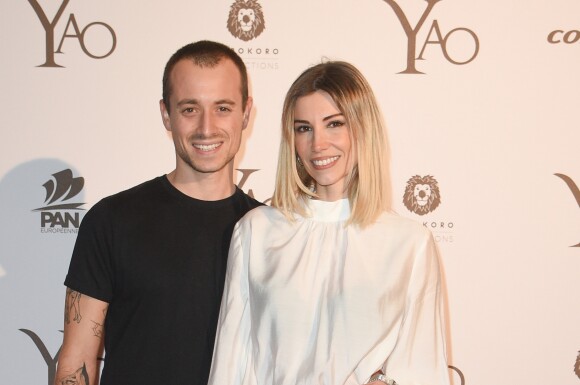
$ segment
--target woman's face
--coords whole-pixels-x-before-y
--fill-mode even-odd
[[[351,141],[349,129],[344,116],[328,93],[321,91],[317,91],[297,99],[294,114],[295,150],[308,174],[315,180],[317,193],[322,200],[333,201],[346,197],[346,179],[354,165],[355,154]]]

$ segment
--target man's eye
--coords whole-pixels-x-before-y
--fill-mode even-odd
[[[183,113],[192,113],[194,112],[194,108],[192,107],[187,107],[189,108],[184,108],[183,111]]]
[[[232,110],[229,107],[221,106],[219,108],[218,106],[218,111],[221,112],[228,112]]]

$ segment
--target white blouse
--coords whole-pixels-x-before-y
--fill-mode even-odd
[[[381,369],[401,385],[449,385],[440,283],[441,278],[437,251],[431,233],[417,222],[385,213],[373,224],[363,229],[354,225],[344,226],[350,214],[348,199],[333,202],[308,200],[310,218],[297,217],[295,222],[288,221],[277,209],[265,206],[250,211],[236,226],[233,233],[209,385],[342,385],[364,384],[374,372]]]

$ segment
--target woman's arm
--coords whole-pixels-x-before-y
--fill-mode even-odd
[[[404,318],[395,348],[387,360],[383,370],[399,384],[420,385],[449,385],[449,373],[447,363],[446,340],[439,256],[433,237],[429,233],[415,248],[413,267],[407,295]]]
[[[251,324],[249,300],[248,273],[248,250],[244,250],[242,231],[238,222],[234,230],[230,246],[224,291],[221,304],[212,363],[208,385],[240,385],[245,377],[248,360],[251,356],[251,349],[250,328]]]

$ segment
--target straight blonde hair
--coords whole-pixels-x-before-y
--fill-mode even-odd
[[[306,217],[304,199],[318,197],[310,187],[315,182],[301,165],[297,164],[295,147],[294,114],[297,99],[320,90],[329,94],[345,118],[353,146],[356,150],[356,165],[347,177],[346,190],[351,208],[351,215],[346,224],[354,224],[364,227],[374,222],[382,212],[391,210],[389,171],[388,145],[383,118],[370,85],[356,67],[344,61],[328,61],[307,69],[294,81],[285,97],[282,115],[282,131],[274,195],[271,204],[281,210],[288,219],[293,220],[295,213]]]

